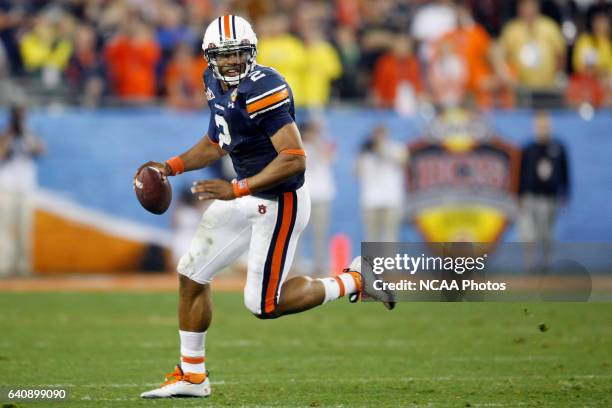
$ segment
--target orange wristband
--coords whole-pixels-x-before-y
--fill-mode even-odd
[[[233,190],[236,197],[237,198],[252,194],[251,193],[246,177],[245,179],[238,180],[234,180],[232,183]]]
[[[170,159],[166,162],[170,167],[172,171],[172,176],[174,176],[183,173],[185,169],[184,163],[182,159],[178,156],[175,156]]]

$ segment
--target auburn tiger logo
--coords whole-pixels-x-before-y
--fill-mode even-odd
[[[267,212],[267,207],[264,205],[259,205],[258,208],[258,212],[263,215],[264,214]]]

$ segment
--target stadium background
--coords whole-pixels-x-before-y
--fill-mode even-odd
[[[608,0],[541,1],[542,10],[562,37],[563,56],[544,90],[494,72],[494,95],[484,94],[463,76],[435,76],[429,60],[450,39],[466,38],[454,30],[455,12],[451,1],[421,0],[235,0],[0,0],[0,130],[6,130],[10,107],[15,103],[27,107],[27,126],[44,140],[47,152],[35,161],[38,172],[31,276],[0,277],[0,392],[10,387],[66,387],[71,398],[57,406],[143,406],[139,393],[156,385],[177,360],[176,279],[172,261],[166,253],[166,273],[149,274],[143,257],[172,246],[175,205],[163,217],[145,213],[134,197],[131,180],[138,165],[148,160],[163,160],[192,145],[207,128],[209,115],[201,88],[202,59],[199,49],[204,27],[219,14],[237,14],[253,20],[260,40],[260,61],[275,66],[287,76],[299,95],[298,123],[319,120],[336,154],[332,167],[337,190],[332,206],[330,233],[355,254],[364,235],[354,163],[366,140],[377,125],[387,125],[390,137],[404,145],[422,136],[435,105],[458,105],[480,113],[499,136],[519,147],[532,140],[535,107],[550,110],[554,136],[565,144],[570,159],[571,198],[560,214],[554,236],[568,248],[582,248],[599,260],[597,274],[611,275],[612,201],[610,82],[612,63],[610,39],[593,41],[590,22],[594,15],[609,16]],[[212,406],[374,406],[378,407],[517,406],[612,406],[610,389],[612,334],[609,303],[404,303],[388,314],[379,304],[335,302],[310,312],[263,323],[249,315],[241,301],[242,270],[214,282],[215,320],[208,335],[207,356],[213,387]],[[517,1],[471,0],[461,2],[482,28],[475,38],[481,64],[483,52],[495,51],[514,16]],[[172,179],[176,201],[183,186],[214,173],[206,170]],[[411,219],[403,219],[400,240],[422,241]],[[157,401],[155,406],[202,406],[201,400]],[[501,238],[507,243],[520,240],[514,222]],[[396,99],[400,82],[416,91]],[[473,54],[458,54],[459,60],[473,67]],[[302,255],[309,259],[313,250],[307,243]],[[593,73],[593,47],[599,63]],[[131,65],[144,56],[144,66]],[[142,46],[130,42],[136,36]]]
[[[158,218],[143,211],[133,197],[131,182],[133,169],[146,160],[162,160],[188,148],[206,130],[208,114],[200,87],[200,73],[205,65],[199,52],[201,32],[211,17],[229,12],[251,18],[260,37],[260,61],[277,67],[288,78],[298,95],[298,122],[319,121],[336,152],[333,170],[337,191],[332,208],[330,235],[348,238],[352,253],[357,253],[364,234],[361,224],[358,182],[353,168],[362,146],[375,126],[384,122],[392,138],[406,144],[422,135],[426,122],[425,107],[457,105],[479,110],[497,134],[521,147],[533,137],[531,120],[534,107],[552,108],[553,134],[567,145],[571,166],[572,198],[560,215],[555,237],[564,242],[610,242],[612,216],[606,212],[612,174],[607,156],[612,143],[605,133],[610,123],[609,98],[610,65],[607,43],[600,48],[597,81],[605,97],[597,99],[588,93],[579,97],[570,92],[572,81],[585,71],[578,45],[591,32],[593,16],[610,13],[606,2],[541,2],[542,13],[557,27],[565,42],[565,61],[554,70],[555,82],[544,87],[547,98],[538,99],[539,86],[521,83],[520,75],[490,94],[493,103],[481,103],[482,92],[461,75],[442,87],[456,90],[447,95],[439,91],[434,66],[436,53],[456,31],[453,1],[383,1],[373,4],[350,0],[330,2],[272,1],[159,1],[151,2],[125,1],[55,1],[49,2],[1,1],[3,53],[3,101],[7,106],[14,103],[29,105],[28,126],[43,139],[49,151],[37,161],[40,186],[34,232],[34,268],[39,272],[127,271],[141,268],[144,248],[151,243],[170,247],[173,210]],[[504,41],[505,29],[516,16],[516,2],[491,1],[460,1],[461,10],[473,16],[492,53]],[[394,47],[403,41],[411,41],[413,52],[396,58],[418,68],[408,73],[385,69],[385,61],[394,56]],[[408,82],[417,94],[412,111],[402,109],[398,88]],[[173,180],[175,196],[193,180],[213,175],[205,169]],[[403,221],[401,240],[422,240],[408,218]],[[475,57],[456,46],[455,52],[472,71]],[[519,241],[515,228],[511,228],[502,236],[505,241]],[[518,96],[508,104],[502,96],[505,86]],[[98,247],[113,248],[106,257],[94,255]],[[0,113],[0,127],[6,127],[7,111]],[[140,66],[134,61],[149,54],[151,59]],[[307,259],[312,251],[306,241],[303,254]],[[438,19],[439,25],[432,29],[428,19]],[[589,108],[600,108],[593,117]],[[494,70],[489,75],[503,77]]]

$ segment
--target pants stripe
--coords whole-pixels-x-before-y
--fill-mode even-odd
[[[285,269],[286,259],[288,251],[289,244],[291,239],[297,216],[297,209],[298,205],[296,192],[290,192],[291,196],[293,204],[292,207],[291,220],[289,228],[287,235],[287,239],[285,241],[282,253],[282,258],[281,262],[279,278],[279,282],[276,287],[274,298],[275,303],[274,306],[277,307],[277,300],[279,296],[280,286],[281,288],[280,282],[282,279],[282,274]]]
[[[287,192],[279,196],[277,215],[277,221],[269,248],[264,270],[264,278],[262,284],[261,310],[262,314],[272,313],[276,307],[277,301],[277,295],[286,257],[286,253],[295,222],[297,206],[297,196],[295,192]]]

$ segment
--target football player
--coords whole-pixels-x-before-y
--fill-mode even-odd
[[[195,183],[191,191],[201,199],[210,201],[189,250],[179,261],[179,328],[181,361],[160,387],[140,395],[145,398],[161,398],[179,396],[208,396],[212,392],[205,365],[205,341],[212,315],[210,284],[217,273],[248,250],[248,268],[244,297],[245,306],[257,317],[267,319],[304,311],[346,295],[354,301],[362,292],[361,258],[357,257],[345,272],[333,278],[315,279],[301,276],[286,280],[294,255],[298,239],[310,217],[310,198],[304,183],[305,155],[295,119],[292,90],[275,69],[256,64],[257,38],[249,23],[241,17],[226,14],[214,20],[205,31],[202,47],[209,65],[204,75],[205,89],[211,113],[208,134],[189,150],[163,163],[149,162],[142,166],[155,166],[166,176],[175,176],[181,173],[206,167],[228,153],[239,178],[232,183],[222,180],[206,180]],[[389,309],[394,304],[374,293]]]

